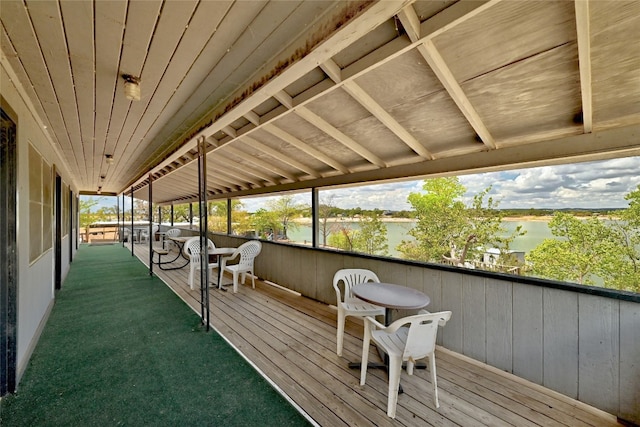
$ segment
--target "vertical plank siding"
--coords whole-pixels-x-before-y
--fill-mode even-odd
[[[510,320],[513,315],[513,306],[512,302],[513,294],[513,283],[497,283],[493,281],[487,281],[486,290],[486,363],[502,370],[512,372],[513,348],[513,326]]]
[[[618,404],[620,343],[619,338],[619,305],[617,301],[586,295],[579,295],[578,299],[579,305],[578,317],[579,323],[579,387],[578,399],[592,405],[596,402],[601,409],[611,413],[616,413]]]
[[[620,355],[620,390],[619,394],[620,404],[619,414],[620,418],[630,420],[635,420],[640,423],[638,412],[638,406],[640,406],[640,326],[640,304],[622,301],[620,304],[620,344],[621,348]]]
[[[535,383],[542,384],[543,372],[543,323],[544,319],[543,310],[542,288],[525,285],[517,283],[513,285],[513,315],[512,319],[513,327],[513,373]]]
[[[339,268],[359,267],[374,270],[382,281],[400,284],[423,291],[431,297],[430,311],[451,310],[454,314],[439,336],[437,343],[448,349],[485,363],[589,404],[627,420],[640,422],[640,349],[640,308],[638,303],[529,284],[510,282],[507,277],[482,277],[415,265],[407,265],[393,261],[350,254],[263,242],[263,251],[256,261],[256,271],[258,276],[322,302],[335,305],[335,294],[332,288],[332,276]],[[238,246],[244,239],[223,235],[213,235],[216,246]]]

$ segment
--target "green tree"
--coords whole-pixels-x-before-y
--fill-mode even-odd
[[[636,292],[640,292],[640,185],[624,197],[629,203],[628,208],[615,211],[616,217],[610,215],[605,222],[594,215],[584,220],[582,213],[579,219],[576,214],[556,212],[548,225],[556,239],[547,239],[527,255],[527,260],[533,274],[547,278],[589,285],[600,285],[608,288]]]
[[[338,225],[330,221],[331,218],[335,219],[337,216],[337,209],[334,204],[335,195],[330,195],[322,200],[319,205],[318,210],[319,232],[320,236],[322,239],[322,245],[327,247],[327,240],[330,235],[338,231],[339,229]]]
[[[533,274],[543,277],[582,284],[595,285],[597,277],[602,277],[617,262],[619,248],[616,235],[609,226],[595,216],[585,219],[579,219],[575,215],[556,211],[548,225],[556,239],[546,239],[527,255],[527,261]]]
[[[338,230],[330,234],[329,239],[329,245],[333,247],[348,251],[358,252],[373,255],[388,255],[387,230],[386,226],[380,219],[381,215],[380,211],[374,210],[360,215],[358,222],[358,229],[354,229],[346,224],[340,224]]]
[[[217,232],[227,232],[227,200],[208,202],[208,216],[209,230]],[[237,200],[232,200],[232,212],[233,210],[233,202],[241,203]]]
[[[254,212],[250,220],[253,227],[261,238],[274,238],[273,234],[277,233],[280,225],[279,218],[275,212],[262,208]]]
[[[359,229],[354,233],[353,240],[353,246],[355,251],[373,255],[388,255],[388,250],[387,227],[381,220],[381,212],[376,210],[370,213],[362,214],[359,220]]]
[[[511,243],[516,237],[524,234],[520,227],[508,235],[502,224],[503,214],[497,208],[499,204],[490,197],[485,200],[491,188],[489,187],[479,194],[475,195],[471,206],[466,206],[461,199],[467,190],[455,176],[425,180],[423,187],[424,193],[411,193],[407,198],[413,209],[413,214],[416,219],[416,226],[408,233],[414,237],[416,241],[402,241],[397,248],[405,258],[433,262],[447,262],[457,265],[464,265],[466,261],[475,259],[487,247],[495,247],[504,252],[508,251]]]
[[[96,212],[92,213],[92,209],[100,203],[103,198],[101,197],[97,199],[93,198],[81,197],[79,203],[79,217],[80,227],[86,227],[93,223],[98,221]]]
[[[606,266],[604,275],[605,281],[605,286],[615,289],[636,292],[640,292],[640,184],[636,189],[625,196],[625,199],[630,203],[628,208],[617,212],[619,218],[610,217],[609,222],[617,241],[620,250],[619,256],[613,262]]]
[[[180,204],[174,205],[174,222],[179,223],[189,223],[190,221],[189,207],[189,203]],[[195,218],[195,212],[194,215]]]
[[[277,222],[273,222],[273,232],[282,235],[283,239],[288,239],[287,233],[288,229],[297,229],[299,225],[292,221],[302,216],[304,212],[308,209],[308,206],[303,204],[296,204],[291,195],[287,195],[269,200],[266,204],[267,210],[273,214],[277,220]]]

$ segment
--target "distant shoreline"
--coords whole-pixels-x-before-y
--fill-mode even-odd
[[[532,215],[524,215],[520,216],[508,216],[503,218],[503,221],[515,222],[524,221],[533,222],[531,221],[544,222],[549,222],[553,217],[549,215],[538,216]],[[381,218],[381,222],[386,223],[411,223],[417,220],[410,218]],[[344,217],[339,218],[328,218],[326,222],[331,223],[349,222],[349,223],[358,221],[358,218]],[[297,218],[292,221],[299,224],[311,224],[311,218]]]

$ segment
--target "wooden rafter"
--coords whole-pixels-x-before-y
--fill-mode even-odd
[[[294,111],[301,117],[345,146],[358,154],[370,162],[380,167],[387,167],[386,163],[379,157],[366,148],[314,113],[305,107],[297,107]]]
[[[315,178],[319,178],[321,175],[317,171],[310,167],[296,160],[282,154],[282,152],[272,148],[261,142],[251,137],[247,136],[243,136],[241,139],[248,143],[251,147],[263,152],[285,163],[306,173]]]
[[[348,173],[349,169],[345,166],[331,157],[312,147],[293,135],[272,124],[266,124],[261,128],[284,141],[321,161],[336,170],[338,170],[344,173]]]
[[[589,2],[584,0],[575,0],[576,26],[579,57],[582,103],[582,111],[584,131],[586,133],[592,132],[593,128],[592,84],[591,65],[590,21]]]
[[[228,144],[223,148],[228,152],[241,158],[245,161],[252,164],[286,178],[292,181],[298,181],[297,177],[290,173],[265,161],[261,160],[249,155],[241,150]]]
[[[219,156],[215,156],[215,157],[207,160],[209,165],[212,167],[215,167],[218,172],[224,174],[229,177],[243,181],[244,181],[257,187],[265,187],[264,181],[263,181],[254,177],[247,173],[241,173],[245,170],[238,168],[233,168],[229,165],[222,162],[216,161]]]
[[[426,39],[417,48],[418,51],[424,58],[460,110],[486,146],[492,149],[496,148],[495,142],[493,137],[457,81],[455,77],[442,57],[431,39]],[[420,32],[419,19],[412,5],[408,5],[397,15],[412,41],[416,41],[420,40]]]
[[[280,182],[264,173],[260,170],[246,168],[239,164],[234,160],[226,156],[220,152],[216,152],[216,158],[219,162],[224,164],[227,168],[235,170],[253,176],[271,184],[276,185],[280,184]]]
[[[348,93],[391,131],[417,154],[426,159],[433,159],[434,157],[429,151],[377,102],[363,89],[353,80],[349,80],[343,83],[343,89]],[[341,83],[341,71],[338,65],[333,60],[329,60],[319,66],[336,83]]]

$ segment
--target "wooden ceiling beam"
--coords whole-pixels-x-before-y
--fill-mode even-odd
[[[257,127],[260,126],[260,116],[254,112],[253,111],[249,111],[244,114],[244,117]]]
[[[221,162],[218,162],[214,160],[208,159],[208,166],[215,167],[217,172],[232,179],[240,180],[248,183],[254,186],[259,187],[263,187],[265,186],[264,182],[257,179],[253,178],[246,174],[241,173],[237,171],[227,167],[227,165]]]
[[[247,136],[243,136],[241,139],[248,143],[251,147],[263,152],[285,163],[306,173],[314,178],[322,177],[320,173],[312,168],[298,161],[282,154],[284,153],[272,148],[261,142],[251,137]]]
[[[336,160],[309,145],[293,135],[272,124],[265,124],[262,129],[295,147],[321,161],[334,169],[344,173],[349,173],[349,169],[345,166]]]
[[[423,56],[427,63],[449,94],[460,110],[486,146],[491,149],[496,149],[495,140],[471,103],[431,39],[425,39],[417,48],[418,52]],[[412,42],[421,40],[421,30],[420,21],[412,5],[408,5],[397,15]]]
[[[240,172],[246,174],[251,175],[265,182],[275,185],[279,185],[281,183],[272,177],[260,172],[253,169],[247,168],[228,157],[219,152],[216,152],[216,159],[220,162],[224,164],[228,169],[232,169]]]
[[[582,113],[584,132],[590,134],[593,130],[593,116],[592,93],[591,55],[590,34],[590,21],[589,2],[582,0],[575,0],[575,8],[578,50],[582,101]]]
[[[294,111],[301,117],[342,144],[358,154],[373,164],[379,167],[386,167],[387,165],[382,159],[341,131],[305,107],[297,107]]]
[[[419,156],[429,160],[434,159],[434,155],[430,152],[394,118],[385,110],[363,89],[353,80],[344,83],[343,88],[364,107]]]
[[[235,147],[233,147],[228,144],[223,148],[228,152],[241,158],[247,162],[264,169],[272,172],[283,177],[295,182],[300,180],[292,174],[280,168],[273,165],[268,162],[261,160],[249,155],[245,152]]]
[[[391,131],[417,154],[426,159],[433,159],[434,157],[429,151],[378,103],[363,89],[359,86],[353,78],[352,80],[345,81],[342,87],[348,93]],[[337,84],[342,82],[341,70],[336,62],[331,59],[320,65],[321,69]]]
[[[283,90],[277,92],[272,96],[276,99],[283,105],[289,109],[293,109],[293,98],[289,95]]]
[[[221,129],[224,133],[233,138],[235,138],[237,137],[237,133],[235,129],[230,126],[226,126]]]

